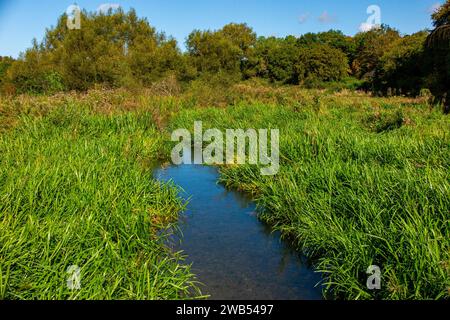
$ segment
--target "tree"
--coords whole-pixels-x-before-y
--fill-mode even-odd
[[[380,28],[376,28],[366,32],[358,33],[354,38],[357,52],[354,60],[352,66],[353,73],[360,78],[365,79],[369,81],[373,80],[374,75],[380,61],[385,52],[390,50],[395,42],[401,38],[399,32],[383,24]]]
[[[339,81],[348,76],[349,69],[347,56],[340,49],[334,48],[326,44],[315,44],[308,47],[303,47],[300,51],[299,57],[296,66],[296,71],[299,83],[310,86],[324,82],[335,81]]]
[[[135,11],[131,10],[126,13],[121,9],[105,13],[81,13],[81,30],[69,30],[66,24],[68,16],[64,14],[59,18],[56,26],[47,30],[44,38],[40,45],[36,42],[32,49],[27,50],[11,68],[7,80],[17,88],[19,92],[51,92],[63,89],[76,90],[86,90],[98,84],[107,87],[115,87],[133,85],[147,85],[169,73],[178,73],[183,58],[177,46],[176,41],[155,30],[146,19],[138,18]]]
[[[3,80],[3,79],[6,75],[7,70],[10,68],[14,61],[14,59],[10,57],[4,57],[0,56],[0,86]]]
[[[435,11],[432,15],[433,23],[436,28],[438,28],[444,26],[449,27],[450,23],[450,1],[448,0],[447,0],[445,4],[444,4]]]
[[[17,93],[23,93],[27,92],[36,93],[42,93],[47,92],[52,93],[63,89],[62,79],[61,79],[60,75],[52,65],[49,53],[44,50],[43,47],[34,40],[33,43],[33,47],[22,53],[19,57],[11,66],[7,71],[6,76],[3,81],[3,85],[13,87]]]
[[[412,95],[419,94],[424,85],[424,78],[427,72],[427,67],[425,62],[424,51],[425,40],[429,34],[425,30],[412,35],[401,38],[394,42],[391,47],[380,59],[379,63],[375,72],[375,76],[373,82],[375,90],[387,93],[389,88],[399,90],[404,93]]]
[[[445,113],[450,113],[450,0],[449,0],[436,11],[433,13],[432,17],[435,28],[428,37],[426,43],[427,55],[431,61],[431,72],[428,78],[430,88],[437,100],[439,102],[443,103]]]
[[[199,73],[217,73],[223,71],[230,73],[238,73],[240,69],[239,53],[240,49],[236,46],[228,39],[218,32],[194,30],[189,36],[187,42],[187,48],[193,64],[198,72]]]
[[[296,43],[296,38],[291,36],[283,39],[274,37],[264,38],[266,37],[260,37],[257,42],[255,50],[255,59],[253,67],[257,76],[266,78],[273,82],[277,82],[285,84],[293,84],[297,82],[297,79],[295,75],[295,64],[298,59],[299,49]]]
[[[13,94],[15,93],[15,89],[12,85],[7,83],[7,75],[8,71],[13,64],[15,60],[13,58],[9,57],[1,57],[0,55],[0,93]]]
[[[339,49],[346,54],[350,64],[352,63],[355,57],[356,53],[356,45],[352,37],[344,35],[342,31],[336,30],[330,30],[326,32],[314,33],[308,33],[301,36],[298,40],[298,44],[301,46],[305,46],[307,47],[314,44],[325,44],[337,49]]]
[[[253,57],[253,52],[256,40],[256,36],[252,29],[245,24],[229,24],[217,31],[206,31],[194,30],[189,36],[186,42],[189,56],[191,57],[193,64],[199,73],[216,73],[223,72],[231,74],[239,74],[244,75],[249,63]]]

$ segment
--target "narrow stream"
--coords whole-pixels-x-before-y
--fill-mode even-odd
[[[257,219],[255,212],[256,206],[249,198],[240,193],[228,190],[217,182],[219,175],[217,168],[195,165],[183,165],[157,169],[154,176],[161,181],[172,181],[184,190],[180,195],[185,199],[190,199],[187,209],[180,218],[180,228],[183,234],[180,240],[174,242],[175,249],[184,251],[187,256],[186,263],[192,264],[192,271],[204,285],[201,289],[204,294],[210,295],[211,299],[250,300],[260,299],[265,300],[311,300],[322,299],[321,288],[315,285],[321,280],[321,276],[312,270],[305,259],[286,243],[280,240],[280,234],[273,231]]]

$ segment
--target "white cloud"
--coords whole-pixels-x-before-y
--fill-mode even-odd
[[[319,22],[327,24],[336,22],[336,18],[328,13],[329,12],[325,11],[318,17]]]
[[[116,4],[107,3],[100,5],[97,10],[100,13],[107,14],[109,10],[109,9],[116,10],[120,8],[121,7],[120,4]]]
[[[435,12],[441,7],[441,3],[435,3],[433,4],[429,7],[427,11],[431,14]]]
[[[304,13],[306,14],[301,14],[298,19],[299,23],[302,24],[308,21],[310,17],[310,14],[308,13]]]

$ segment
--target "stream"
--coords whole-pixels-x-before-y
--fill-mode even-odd
[[[174,250],[181,250],[187,257],[184,263],[192,264],[192,271],[201,283],[201,292],[216,300],[322,300],[321,288],[319,284],[321,276],[313,271],[306,258],[301,255],[288,243],[282,240],[279,232],[276,232],[256,218],[256,204],[243,193],[228,190],[217,182],[219,175],[217,168],[197,165],[181,165],[157,169],[154,174],[156,179],[166,182],[171,181],[183,189],[180,194],[182,198],[189,201],[185,212],[181,214],[179,225],[182,235],[173,242]]]

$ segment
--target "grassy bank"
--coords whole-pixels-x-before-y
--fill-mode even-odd
[[[324,272],[329,296],[351,299],[395,299],[448,298],[450,285],[449,269],[450,149],[450,121],[439,111],[430,109],[425,100],[398,97],[378,98],[343,91],[338,93],[289,87],[271,88],[241,84],[226,90],[216,90],[203,86],[193,87],[185,93],[163,84],[144,92],[112,91],[92,91],[86,94],[64,94],[53,96],[0,98],[0,299],[167,299],[184,297],[195,289],[194,277],[188,268],[179,263],[179,255],[167,250],[158,231],[171,226],[182,206],[174,188],[153,181],[151,170],[155,160],[166,158],[170,151],[169,134],[175,128],[193,128],[194,121],[203,120],[205,128],[280,128],[281,160],[280,173],[274,177],[261,177],[258,168],[251,166],[221,167],[222,183],[252,194],[260,207],[260,218],[294,239],[302,251],[314,259],[317,270]],[[372,264],[382,268],[382,290],[376,294],[367,290],[365,271]],[[73,265],[81,267],[81,291],[67,290],[67,268]]]
[[[91,106],[66,97],[66,101],[57,107],[44,108],[42,102],[53,99],[40,97],[27,100],[31,104],[21,103],[21,107],[29,111],[14,116],[15,126],[0,134],[0,299],[168,299],[183,298],[195,291],[194,279],[188,267],[179,265],[180,256],[165,247],[159,231],[171,226],[183,206],[174,188],[157,183],[152,177],[152,162],[157,159],[162,143],[161,136],[154,124],[151,113],[145,111],[132,113],[121,112],[107,114],[92,107],[101,107],[93,99]],[[68,267],[77,265],[81,270],[81,290],[70,290],[66,285]]]
[[[203,120],[205,128],[280,128],[281,172],[275,177],[261,177],[258,168],[250,166],[222,167],[222,182],[228,186],[253,194],[260,208],[260,218],[296,241],[300,249],[314,260],[316,269],[324,273],[328,296],[352,299],[436,299],[449,297],[450,283],[449,270],[450,148],[450,123],[448,118],[439,112],[430,110],[423,101],[405,101],[401,98],[381,99],[358,94],[309,96],[293,105],[255,104],[251,106],[244,104],[225,109],[209,108],[193,111],[183,111],[172,124],[172,128],[191,127],[194,120]],[[378,264],[382,271],[382,290],[374,294],[366,288],[367,267]]]

